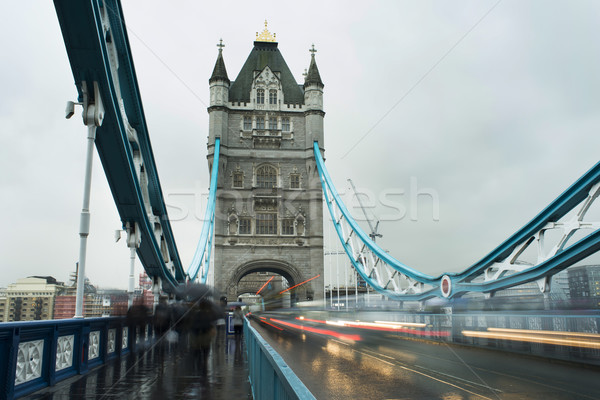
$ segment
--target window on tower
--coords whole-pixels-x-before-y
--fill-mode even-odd
[[[256,120],[256,129],[265,129],[265,122],[264,117],[257,117]]]
[[[252,130],[252,121],[251,117],[247,116],[246,115],[243,119],[243,130],[250,131],[248,130]]]
[[[290,188],[295,189],[299,189],[300,187],[300,174],[291,174],[290,177]]]
[[[277,128],[277,119],[273,117],[272,116],[269,120],[269,129],[272,130],[276,130]]]
[[[233,185],[232,183],[233,188],[242,188],[243,186],[243,173],[241,172],[234,172],[233,175]]]
[[[256,100],[257,104],[264,104],[265,102],[265,90],[263,89],[257,89],[256,94],[257,92],[257,95]]]
[[[269,93],[269,104],[273,105],[276,104],[277,104],[277,90],[270,90]]]
[[[264,234],[273,235],[277,234],[277,213],[258,213],[256,216],[256,234]]]
[[[271,189],[277,187],[277,172],[275,168],[269,165],[264,165],[257,168],[256,173],[256,183],[258,188],[262,188]]]
[[[288,218],[284,218],[286,219],[282,219],[282,223],[281,232],[282,235],[294,235],[294,219]]]
[[[290,130],[290,119],[288,118],[282,118],[282,131],[289,132]]]
[[[239,218],[239,226],[238,230],[239,234],[251,234],[251,219],[246,217],[243,217]]]

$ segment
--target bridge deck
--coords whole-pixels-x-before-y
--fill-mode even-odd
[[[218,335],[212,346],[205,366],[201,356],[196,356],[190,352],[188,347],[181,343],[169,345],[165,342],[103,365],[84,375],[75,376],[59,383],[55,386],[44,389],[26,397],[28,399],[84,399],[88,398],[101,399],[190,399],[194,398],[211,399],[252,399],[251,388],[248,379],[248,368],[244,340],[222,334]]]
[[[329,400],[398,399],[428,400],[433,399],[544,400],[600,400],[599,368],[506,352],[405,338],[389,332],[361,331],[359,339],[353,340],[335,337],[328,333],[319,333],[291,328],[279,323],[279,328],[263,324],[254,319],[252,325],[283,359],[316,398]],[[335,326],[327,325],[327,332],[335,332]],[[300,324],[299,320],[286,320],[290,323]]]

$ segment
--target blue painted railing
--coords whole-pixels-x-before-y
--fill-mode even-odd
[[[248,363],[249,375],[254,399],[259,400],[316,399],[302,382],[289,367],[282,358],[260,335],[250,324],[245,318],[244,327],[244,334],[248,358]]]
[[[137,341],[124,317],[105,318],[74,319],[4,323],[0,324],[0,399],[11,399],[21,397],[75,375],[84,374],[90,369],[129,352],[135,348]],[[152,334],[151,326],[147,325],[142,339],[140,335],[139,340],[147,340]]]

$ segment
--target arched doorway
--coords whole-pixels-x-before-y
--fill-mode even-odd
[[[300,271],[292,265],[286,262],[278,260],[267,259],[263,260],[256,260],[245,263],[236,268],[227,286],[227,291],[229,296],[233,296],[237,299],[246,294],[253,294],[249,298],[255,298],[268,308],[281,308],[289,307],[297,301],[306,298],[306,288],[299,287],[292,292],[285,290],[294,286],[304,280]]]

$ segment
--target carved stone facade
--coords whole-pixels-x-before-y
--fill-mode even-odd
[[[242,278],[250,273],[267,271],[281,274],[292,286],[320,276],[292,290],[292,300],[318,299],[323,297],[323,207],[321,186],[312,151],[313,141],[317,140],[323,152],[323,140],[322,81],[306,82],[301,86],[295,81],[275,43],[257,41],[235,81],[229,82],[220,47],[216,65],[210,80],[211,103],[209,109],[208,163],[212,169],[215,139],[220,137],[221,145],[216,210],[214,264],[214,283],[217,291],[234,299],[239,293],[237,286]],[[316,69],[313,52],[311,68]]]

